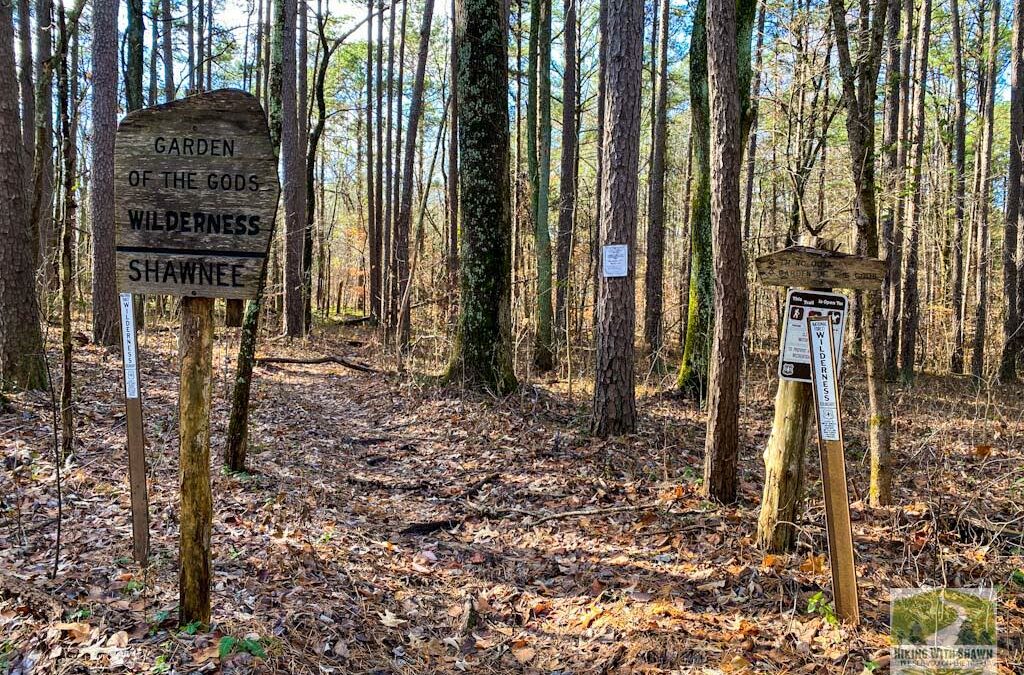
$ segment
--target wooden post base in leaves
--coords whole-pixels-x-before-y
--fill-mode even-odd
[[[208,626],[211,616],[210,591],[211,578],[210,543],[212,523],[212,498],[209,469],[210,451],[210,427],[209,420],[214,329],[214,300],[210,298],[183,298],[181,304],[181,329],[179,347],[181,365],[179,395],[179,453],[181,502],[180,525],[179,618],[181,625],[196,621]]]

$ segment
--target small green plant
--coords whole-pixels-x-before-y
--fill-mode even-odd
[[[822,617],[828,623],[833,626],[839,625],[838,619],[832,604],[826,600],[822,591],[819,591],[809,598],[807,611],[810,613],[815,613]]]
[[[254,656],[265,660],[267,658],[261,640],[248,638],[239,639],[232,636],[223,636],[220,641],[218,647],[218,655],[222,660],[232,653],[248,653]]]
[[[67,620],[72,622],[77,621],[88,618],[92,615],[91,609],[87,607],[82,607],[84,608],[80,608],[68,615],[68,619]]]
[[[189,623],[181,627],[181,632],[182,632],[188,635],[195,635],[199,632],[202,627],[202,622],[197,620]]]
[[[159,610],[154,615],[150,622],[150,626],[148,632],[150,636],[154,635],[170,616],[171,612],[168,610]]]
[[[159,655],[150,670],[151,673],[168,673],[171,667],[167,655]]]
[[[129,594],[134,593],[140,591],[144,588],[144,584],[140,581],[135,579],[130,579],[126,584],[123,589],[124,593]]]
[[[869,660],[864,663],[864,671],[870,673],[874,673],[879,667],[879,663],[873,660]]]
[[[1024,570],[1020,569],[1016,569],[1011,575],[1011,581],[1016,584],[1020,586],[1024,586]]]

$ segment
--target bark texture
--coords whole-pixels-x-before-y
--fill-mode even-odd
[[[740,94],[744,90],[738,78],[738,66],[745,68],[748,76],[745,86],[749,93],[749,28],[746,35],[746,63],[743,67],[737,41],[743,41],[740,13],[752,13],[754,2],[737,3],[732,0],[708,0],[706,23],[707,34],[711,145],[711,204],[712,240],[715,280],[715,315],[708,394],[708,424],[706,434],[703,492],[711,498],[724,503],[735,502],[738,485],[737,469],[739,446],[740,381],[743,337],[746,321],[746,279],[743,262],[741,222],[739,209],[742,148]]]
[[[568,296],[570,280],[570,263],[573,246],[577,183],[577,149],[578,141],[576,119],[576,100],[578,93],[576,53],[576,25],[577,19],[576,0],[565,0],[564,4],[562,118],[560,177],[555,290],[555,337],[560,344],[568,345]]]
[[[459,136],[461,245],[459,326],[448,378],[506,393],[516,388],[516,381],[512,366],[510,305],[511,295],[511,233],[509,145],[507,10],[502,0],[465,0],[456,10],[456,35],[458,54],[458,88],[460,96],[460,132]]]
[[[660,15],[660,32],[658,41],[657,82],[648,202],[648,219],[645,282],[644,347],[646,352],[656,358],[661,350],[663,321],[664,252],[665,244],[665,187],[667,132],[668,61],[667,56],[669,21],[668,0],[661,0]]]
[[[92,111],[93,133],[91,175],[90,221],[93,233],[93,342],[109,346],[118,345],[120,338],[119,313],[114,272],[115,241],[113,200],[105,197],[113,194],[114,169],[113,165],[114,143],[117,121],[117,22],[118,0],[110,0],[94,4],[92,15],[92,50],[93,72]]]
[[[626,277],[610,277],[600,274],[597,329],[597,353],[592,428],[594,434],[601,437],[631,433],[636,427],[634,367],[636,231],[643,46],[643,0],[608,0],[607,5],[607,34],[601,36],[606,43],[606,77],[603,181],[601,185],[602,245],[626,244],[628,260]]]
[[[26,172],[19,103],[19,92],[14,59],[14,37],[12,7],[10,3],[0,3],[0,197],[0,269],[4,270],[0,277],[0,388],[42,389],[46,383],[46,372],[43,357],[43,344],[39,321],[39,309],[36,297],[33,235],[28,222],[28,205],[26,199]]]

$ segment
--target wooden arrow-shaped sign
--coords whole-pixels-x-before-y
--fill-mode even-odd
[[[793,287],[818,288],[876,289],[881,286],[886,274],[886,261],[877,259],[802,246],[792,246],[755,259],[759,280],[766,285]]]

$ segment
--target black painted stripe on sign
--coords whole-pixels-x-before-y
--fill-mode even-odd
[[[181,248],[133,246],[118,246],[115,250],[119,253],[143,253],[198,256],[208,256],[238,258],[264,258],[266,254],[259,252],[233,251],[228,251],[209,249],[185,249]]]

